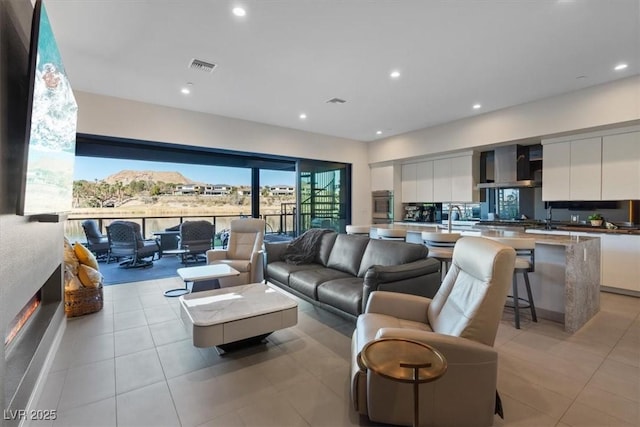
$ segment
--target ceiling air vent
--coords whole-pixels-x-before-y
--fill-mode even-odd
[[[335,97],[337,98],[333,98],[326,101],[326,103],[338,104],[342,104],[346,103],[346,100],[342,99]]]
[[[216,64],[211,63],[196,59],[192,59],[190,63],[188,68],[193,69],[191,70],[201,71],[209,73],[213,73],[215,66],[216,68]]]

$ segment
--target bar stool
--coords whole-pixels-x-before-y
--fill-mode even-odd
[[[406,239],[406,230],[402,229],[384,228],[377,228],[377,233],[378,239],[386,240],[390,240],[405,241]]]
[[[428,256],[437,259],[441,264],[441,275],[444,276],[447,272],[453,256],[453,252],[456,241],[461,237],[461,233],[429,232],[422,232],[421,235],[422,240],[429,250]]]
[[[370,232],[371,226],[361,225],[346,225],[346,234],[362,235],[366,235],[369,236]]]
[[[515,325],[516,329],[520,329],[520,317],[519,308],[530,308],[532,321],[537,322],[537,317],[529,280],[528,272],[535,272],[535,239],[531,238],[524,238],[506,237],[502,238],[494,237],[490,238],[507,246],[510,246],[516,250],[516,256],[513,280],[513,295],[510,295],[514,302],[513,306],[515,315]],[[524,279],[525,287],[528,299],[522,298],[518,296],[518,289],[517,274],[522,272]],[[523,306],[518,302],[524,302]]]

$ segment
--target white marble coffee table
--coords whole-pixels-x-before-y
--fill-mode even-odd
[[[238,271],[226,264],[216,264],[214,265],[207,265],[191,267],[186,267],[177,269],[177,274],[181,277],[185,284],[184,288],[173,289],[165,291],[164,295],[168,297],[177,297],[189,293],[187,282],[193,282],[192,289],[195,287],[197,282],[207,280],[218,279],[223,277],[236,276],[240,274]]]
[[[297,324],[297,302],[278,289],[269,285],[261,283],[256,283],[194,293],[180,297],[181,315],[185,324],[190,330],[195,347],[219,347],[226,351],[235,344],[248,341],[259,342],[271,332],[293,326]]]

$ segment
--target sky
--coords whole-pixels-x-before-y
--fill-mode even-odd
[[[251,185],[251,170],[247,168],[241,168],[173,163],[133,160],[113,159],[105,158],[76,156],[74,174],[74,180],[85,180],[89,181],[100,180],[123,170],[136,170],[141,171],[145,170],[178,172],[190,180],[210,184]],[[281,185],[295,185],[295,172],[262,170],[260,177],[260,186]]]

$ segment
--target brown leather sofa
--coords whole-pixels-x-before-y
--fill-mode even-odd
[[[512,248],[488,239],[477,237],[463,237],[456,243],[452,264],[434,299],[384,292],[375,292],[370,297],[364,314],[359,316],[352,340],[351,383],[351,396],[355,409],[373,421],[397,425],[413,425],[413,393],[412,384],[393,381],[364,368],[358,361],[358,356],[366,344],[376,339],[397,338],[422,342],[439,350],[445,357],[448,367],[444,375],[435,381],[420,385],[419,400],[420,421],[429,426],[489,426],[494,424],[494,412],[501,406],[496,404],[496,391],[498,354],[493,346],[507,294],[511,284],[516,254]]]
[[[310,302],[346,317],[354,319],[361,313],[371,292],[378,290],[383,290],[432,297],[440,286],[439,262],[428,257],[428,249],[423,245],[394,241],[371,239],[367,236],[341,234],[330,232],[323,235],[313,263],[297,264],[289,264],[282,259],[288,243],[265,243],[266,260],[265,279]]]

